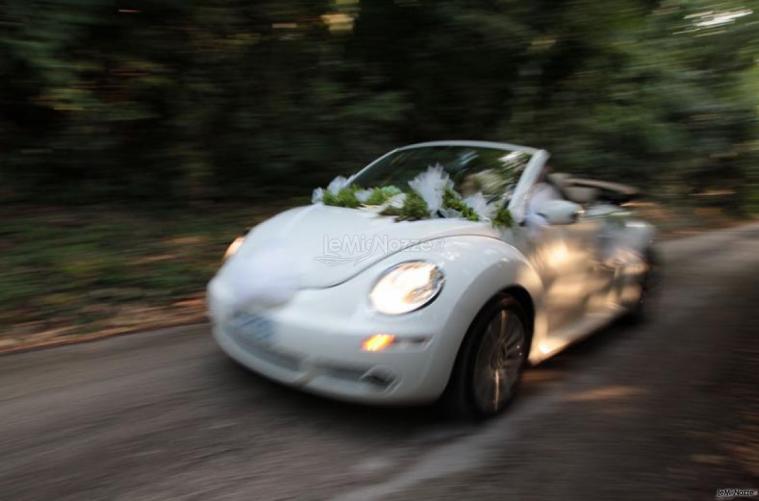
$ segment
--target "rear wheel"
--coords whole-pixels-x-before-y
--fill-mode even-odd
[[[460,349],[444,399],[448,407],[455,415],[482,418],[492,416],[502,411],[512,400],[516,392],[527,358],[529,346],[529,335],[527,318],[522,307],[513,297],[506,295],[499,295],[482,309],[473,322]]]
[[[646,267],[646,272],[641,276],[640,291],[640,295],[636,302],[630,306],[628,313],[623,317],[623,321],[633,324],[643,322],[648,315],[653,291],[658,284],[659,278],[659,262],[654,248],[648,248],[644,253],[644,260]]]

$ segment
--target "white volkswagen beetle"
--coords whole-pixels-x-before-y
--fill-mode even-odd
[[[486,416],[498,413],[512,399],[523,368],[544,360],[618,316],[640,314],[650,272],[654,229],[623,206],[635,191],[625,186],[549,173],[547,151],[507,144],[472,141],[444,141],[405,146],[386,154],[349,179],[337,179],[328,189],[315,192],[313,205],[288,210],[260,224],[229,247],[224,265],[208,285],[208,301],[214,336],[221,348],[236,361],[274,380],[320,394],[353,401],[377,403],[422,403],[441,398],[469,415]]]

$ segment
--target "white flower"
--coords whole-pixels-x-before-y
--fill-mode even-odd
[[[231,311],[244,309],[253,311],[281,305],[290,300],[299,290],[302,275],[296,250],[283,239],[274,239],[257,246],[254,252],[240,252],[225,262],[220,272],[225,284],[230,287]],[[255,276],[255,281],[249,278]]]
[[[399,194],[395,195],[389,199],[382,205],[370,206],[365,205],[361,209],[376,214],[380,214],[390,207],[397,209],[401,209],[405,202],[406,196],[403,192]]]
[[[355,195],[358,201],[365,204],[371,195],[373,190],[368,189],[364,189],[356,192]]]
[[[444,218],[463,218],[463,214],[459,211],[455,209],[449,208],[441,208],[440,211]]]
[[[467,197],[463,199],[463,202],[476,213],[480,220],[487,221],[491,220],[497,209],[494,203],[489,205],[482,192],[478,192],[475,194]]]
[[[427,170],[408,183],[411,188],[426,202],[431,216],[436,215],[442,205],[444,192],[448,188],[452,188],[453,184],[444,169],[442,165],[438,164],[434,166],[429,166]]]
[[[404,206],[406,198],[406,194],[401,193],[396,195],[395,195],[388,200],[383,206],[383,208],[391,207],[396,209],[400,209]]]
[[[350,184],[350,180],[342,176],[338,176],[331,181],[327,188],[327,189],[331,194],[336,195],[344,188]]]
[[[337,195],[342,189],[346,187],[350,184],[350,180],[342,176],[338,176],[331,181],[326,190],[333,195]],[[325,190],[321,188],[318,188],[313,191],[312,196],[312,203],[315,204],[322,203],[323,201]]]

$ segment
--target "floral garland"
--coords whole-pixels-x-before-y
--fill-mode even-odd
[[[440,217],[458,217],[473,221],[488,221],[495,227],[510,227],[513,223],[512,217],[504,202],[488,202],[481,191],[472,196],[464,197],[454,190],[453,182],[440,164],[430,167],[409,183],[410,190],[404,191],[395,186],[388,186],[363,189],[341,176],[334,179],[326,189],[319,188],[314,191],[312,202],[332,206],[351,208],[362,208],[376,212],[382,215],[394,216],[399,220],[419,220]]]

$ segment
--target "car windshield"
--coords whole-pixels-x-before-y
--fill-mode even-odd
[[[359,175],[353,180],[356,185],[367,188],[392,185],[405,190],[411,180],[431,166],[441,165],[449,175],[454,184],[454,188],[464,197],[480,192],[490,199],[510,196],[520,176],[531,157],[529,153],[518,150],[508,150],[486,147],[460,146],[435,146],[412,148],[398,151],[387,156]]]

